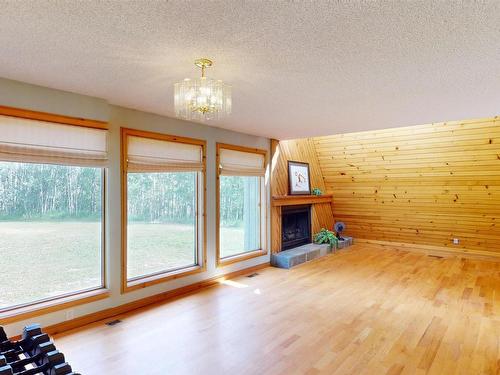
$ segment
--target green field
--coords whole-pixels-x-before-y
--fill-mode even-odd
[[[0,288],[0,308],[28,302],[79,290],[100,286],[100,224],[96,222],[26,222],[2,221],[0,225],[0,265],[1,269]],[[129,275],[133,276],[159,271],[167,268],[184,266],[193,262],[193,252],[194,230],[190,225],[160,224],[134,224],[129,225],[129,240],[133,238],[129,251]],[[227,249],[226,254],[240,252],[243,247],[243,228],[222,228],[221,239],[223,248]],[[113,244],[118,245],[115,238]]]
[[[194,261],[194,248],[195,238],[194,227],[190,225],[166,224],[149,224],[135,223],[128,226],[128,273],[129,277],[133,277],[158,272],[167,269],[173,269],[193,265]],[[227,228],[223,227],[221,230],[221,247],[226,249],[225,254],[234,254],[241,253],[243,248],[243,228]]]

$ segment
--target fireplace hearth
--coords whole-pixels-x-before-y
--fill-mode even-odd
[[[299,206],[286,206],[282,207],[282,244],[281,251],[311,243],[311,205],[301,205]]]

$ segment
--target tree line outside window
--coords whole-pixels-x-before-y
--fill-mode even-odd
[[[101,168],[95,168],[23,163],[0,162],[0,220],[16,220],[35,221],[40,219],[47,220],[71,220],[77,219],[100,220],[102,200],[101,193]],[[142,196],[129,202],[128,211],[129,221],[167,223],[173,221],[191,223],[194,217],[196,203],[193,199],[195,185],[191,183],[192,173],[163,173],[152,179],[149,174],[129,173],[128,186],[129,195],[138,193]],[[221,188],[227,193],[221,197],[220,208],[221,226],[243,226],[244,192],[242,180],[238,178],[226,178],[221,180]]]

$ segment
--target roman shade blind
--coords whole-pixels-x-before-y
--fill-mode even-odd
[[[87,166],[105,166],[108,158],[107,147],[107,130],[101,129],[55,123],[0,115],[0,160],[4,161],[42,163]]]
[[[201,145],[185,143],[133,136],[127,136],[127,170],[130,172],[171,172],[194,171],[203,171],[203,154]]]
[[[220,175],[254,176],[265,176],[265,155],[260,153],[246,152],[223,148],[219,149]]]

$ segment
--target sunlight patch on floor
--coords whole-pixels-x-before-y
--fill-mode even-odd
[[[248,285],[231,280],[222,280],[218,282],[221,284],[231,286],[237,288],[247,288],[248,286]]]

